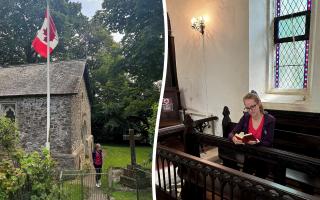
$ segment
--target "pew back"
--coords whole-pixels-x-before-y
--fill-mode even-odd
[[[284,150],[316,158],[320,158],[320,114],[318,113],[295,112],[293,111],[267,110],[265,110],[276,118],[276,122],[274,136],[274,146],[275,148]]]

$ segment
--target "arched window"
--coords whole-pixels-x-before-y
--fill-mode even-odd
[[[1,103],[0,105],[1,107],[0,114],[5,116],[5,117],[9,118],[13,121],[15,121],[16,115],[16,107],[14,103]]]

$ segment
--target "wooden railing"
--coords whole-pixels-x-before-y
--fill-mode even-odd
[[[156,184],[157,200],[168,199],[199,200],[204,199],[249,199],[279,199],[312,200],[317,198],[312,196],[284,186],[279,184],[250,175],[244,173],[191,155],[164,146],[158,145],[157,149],[156,164],[157,167],[156,174],[157,179]]]

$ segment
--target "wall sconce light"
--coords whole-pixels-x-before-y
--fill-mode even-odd
[[[204,34],[205,24],[205,18],[202,16],[198,16],[200,17],[193,17],[191,20],[192,27],[191,25],[191,27],[195,30],[199,31],[202,35]]]

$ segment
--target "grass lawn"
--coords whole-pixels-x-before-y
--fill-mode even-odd
[[[137,199],[137,194],[134,192],[129,192],[117,191],[119,192],[114,192],[112,193],[113,197],[115,197],[116,200],[133,200]],[[143,190],[145,191],[140,191],[139,194],[139,200],[152,200],[152,193],[151,191],[147,191]]]
[[[103,171],[107,171],[107,170],[110,166],[115,167],[125,167],[129,164],[131,163],[131,156],[129,144],[128,146],[110,145],[102,145],[102,146],[104,153],[104,158]],[[136,146],[135,151],[136,149],[136,159],[138,164],[141,165],[146,168],[151,169],[152,164],[149,160],[152,153],[152,147],[140,146]]]
[[[69,200],[73,200],[86,199],[88,197],[89,189],[86,187],[84,187],[84,189],[83,193],[84,197],[82,199],[82,193],[81,186],[80,184],[76,184],[71,182],[65,182],[63,185],[63,198],[65,198]]]
[[[104,152],[104,156],[103,171],[108,172],[109,167],[121,167],[126,168],[127,165],[131,163],[131,155],[129,146],[107,144],[109,145],[101,145]],[[138,164],[145,168],[151,169],[152,164],[149,160],[152,155],[152,147],[140,146],[136,146],[135,151],[136,149],[136,159]],[[118,191],[119,186],[117,188],[118,183],[113,183],[114,187],[112,188],[102,188],[117,200],[135,200],[137,196],[136,192],[122,191]],[[152,194],[151,190],[143,190],[139,191],[139,200],[152,200]],[[104,177],[101,182],[106,183],[102,185],[107,185],[107,181]]]

